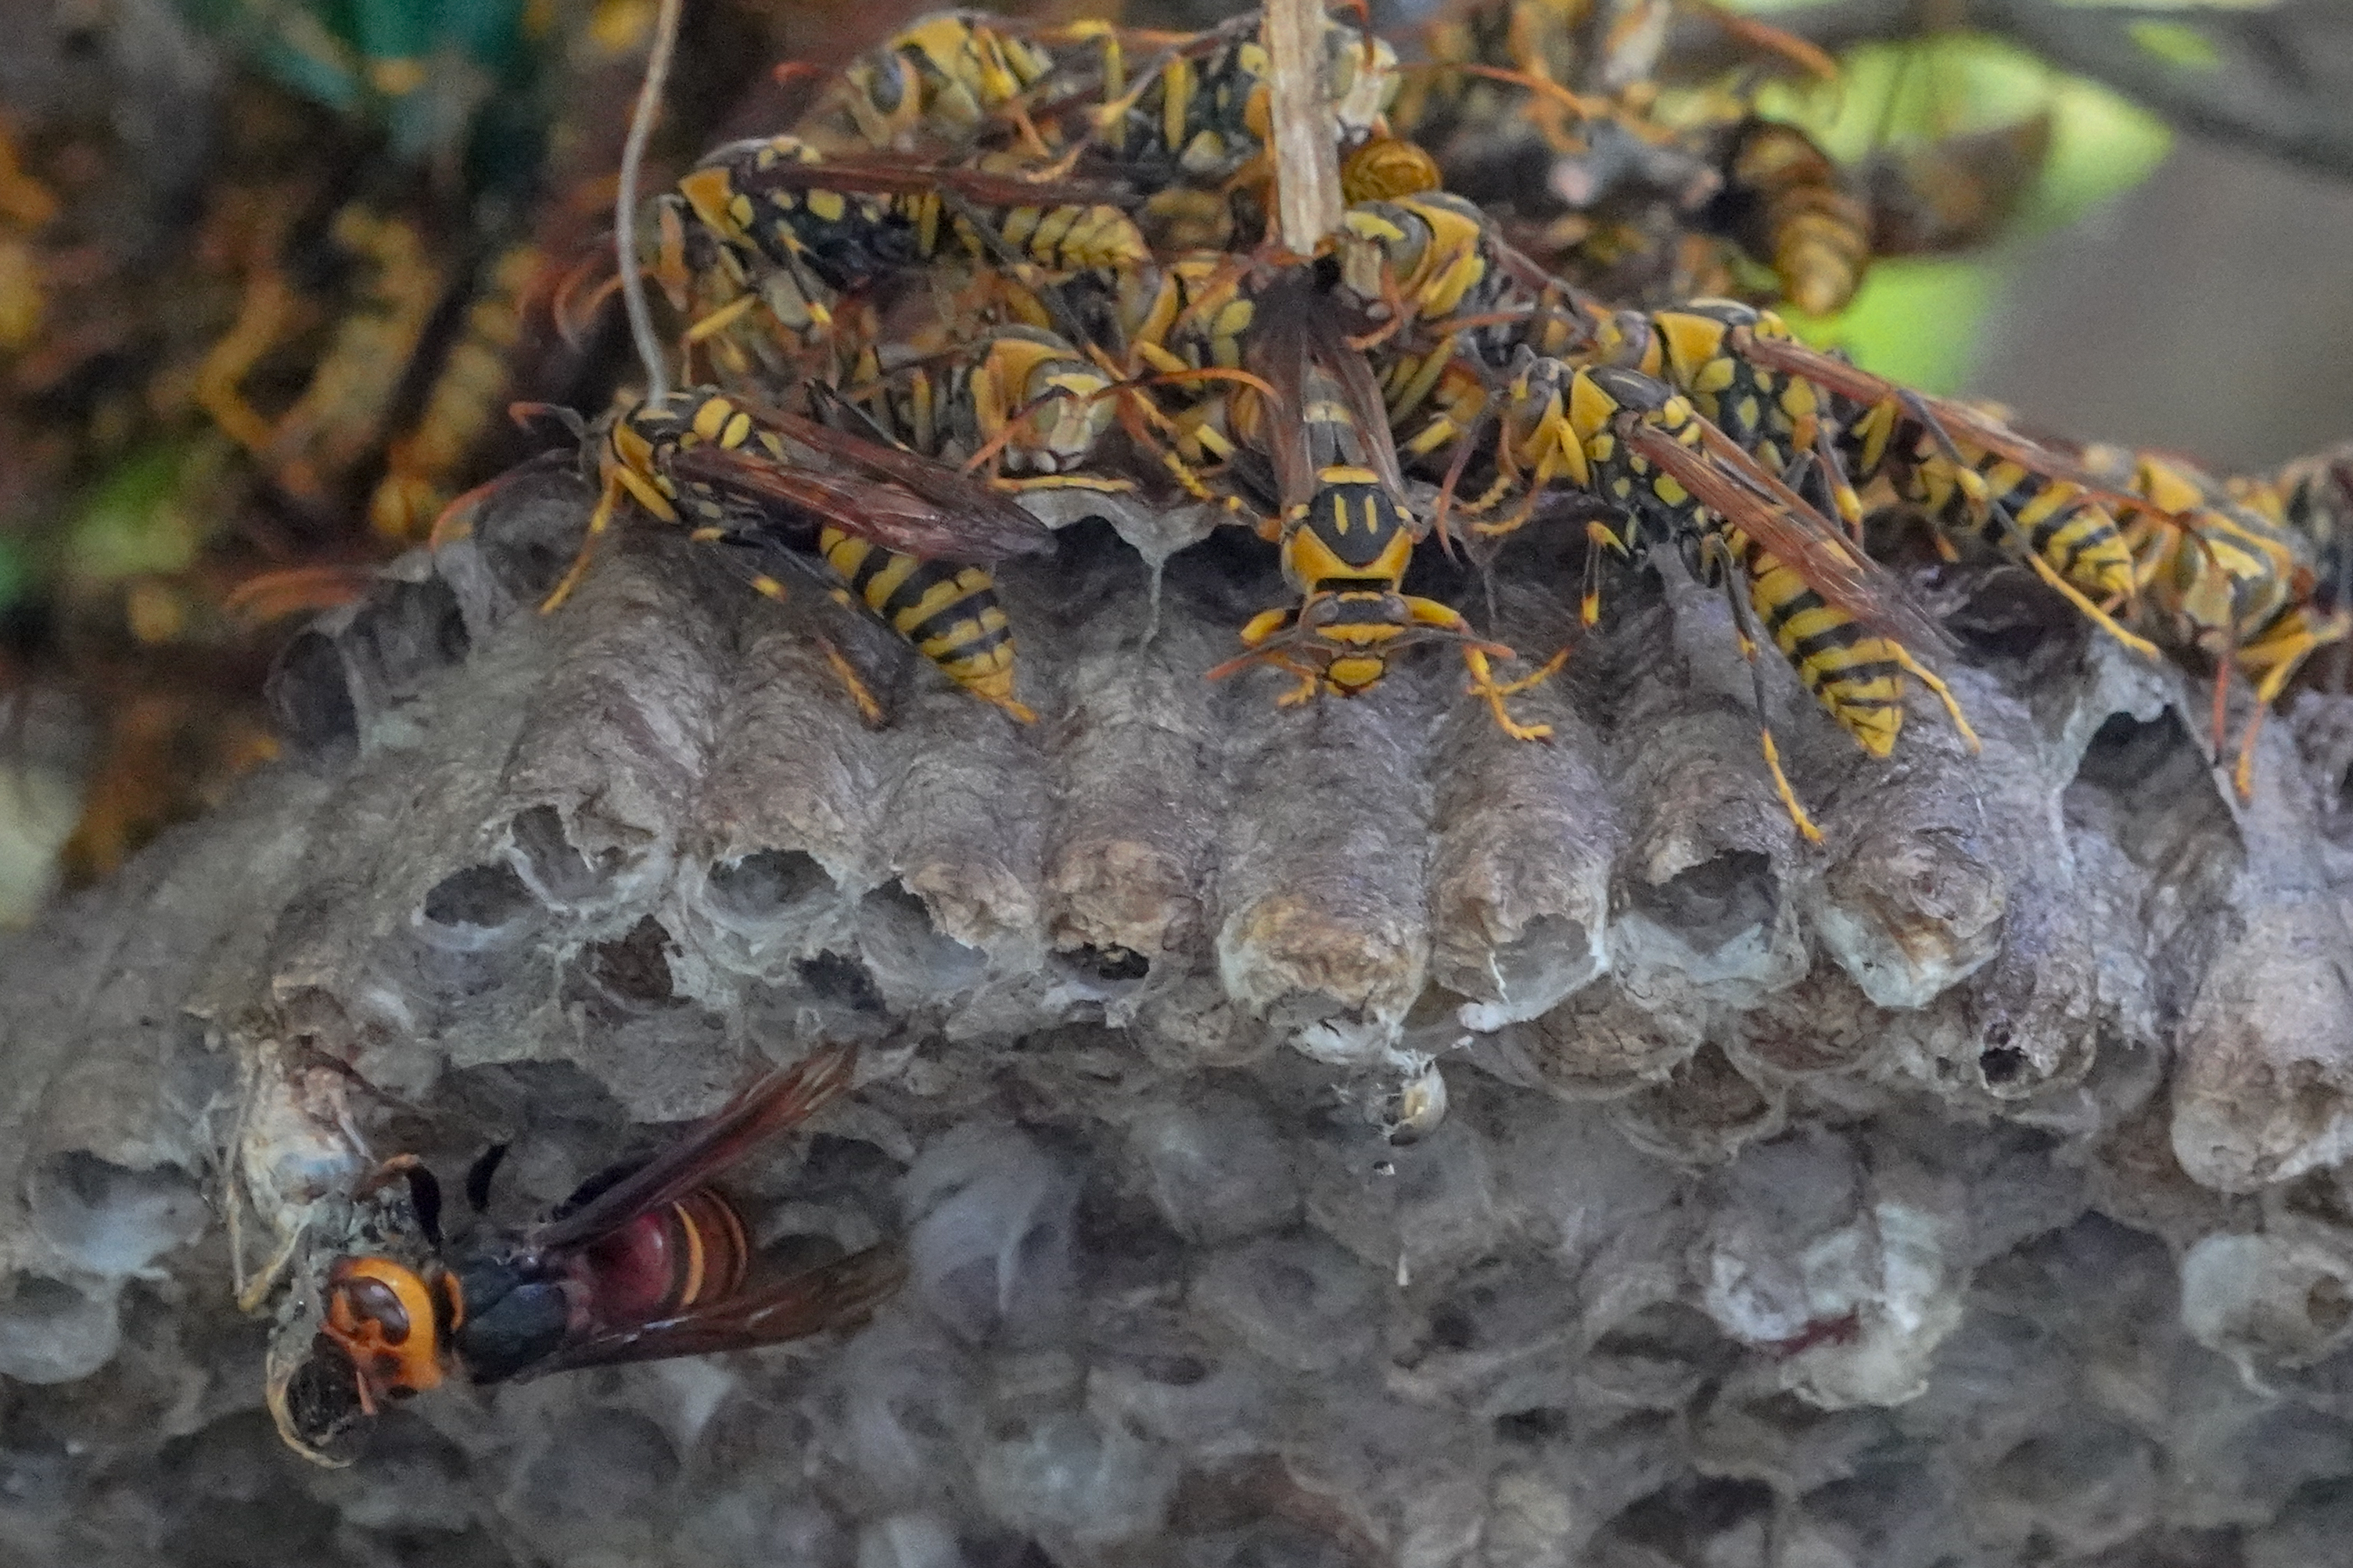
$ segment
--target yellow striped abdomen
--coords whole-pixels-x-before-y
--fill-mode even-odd
[[[1010,209],[996,221],[998,231],[1007,245],[1050,270],[1064,271],[1094,268],[1134,268],[1151,258],[1151,250],[1132,219],[1114,206],[1066,205],[1049,208],[1025,207]]]
[[[1026,721],[1033,716],[1014,696],[1015,641],[988,572],[979,566],[925,561],[891,551],[834,527],[825,527],[819,534],[819,553],[860,602],[965,689]]]
[[[1904,721],[1903,666],[1891,645],[1841,610],[1824,603],[1798,573],[1753,543],[1736,529],[1727,528],[1728,540],[1748,575],[1751,604],[1762,626],[1817,701],[1872,755],[1883,758],[1892,752]]]
[[[2028,547],[2064,581],[2095,596],[2122,596],[2131,592],[2135,576],[2131,552],[2111,515],[2072,482],[2038,474],[2007,458],[1979,454],[1973,468],[1984,489],[1962,482],[1951,460],[1939,457],[1922,460],[1912,474],[1909,496],[1943,521],[1976,527],[1989,543],[2013,555],[2021,547],[1995,514],[1992,502],[1999,502],[2015,521]]]

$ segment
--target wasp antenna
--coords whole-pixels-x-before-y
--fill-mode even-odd
[[[633,342],[647,374],[647,402],[659,405],[670,392],[669,371],[654,330],[641,272],[632,253],[638,177],[672,58],[683,0],[660,0],[646,72],[624,145],[616,195],[615,243],[621,287]]]
[[[552,418],[562,424],[576,443],[586,440],[586,424],[578,412],[565,405],[539,401],[519,401],[510,405],[507,411],[510,420],[520,428],[528,429],[532,423],[543,418]]]
[[[595,253],[569,270],[554,289],[549,302],[549,314],[564,344],[576,351],[585,347],[593,322],[612,295],[623,286],[618,272],[610,277],[594,278],[600,263]]]

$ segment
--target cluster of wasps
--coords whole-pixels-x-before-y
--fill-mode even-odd
[[[763,562],[807,569],[838,598],[871,612],[972,694],[1026,723],[1010,626],[989,568],[1052,545],[1036,499],[1073,489],[1151,506],[1201,503],[1273,542],[1296,599],[1252,619],[1221,676],[1262,664],[1294,677],[1284,703],[1370,691],[1409,647],[1447,644],[1505,734],[1545,740],[1507,701],[1558,669],[1566,650],[1525,670],[1452,607],[1403,590],[1418,549],[1497,540],[1567,502],[1590,515],[1582,613],[1596,621],[1609,564],[1642,565],[1662,543],[1725,596],[1752,669],[1761,643],[1779,650],[1822,708],[1873,756],[1892,752],[1913,680],[1932,691],[1974,749],[1966,717],[1928,661],[1947,638],[1863,545],[1865,516],[1897,503],[1924,519],[1947,556],[1981,548],[2016,563],[2137,652],[2167,647],[2259,674],[2272,697],[2316,647],[2343,638],[2340,469],[2235,493],[2171,460],[2032,439],[1991,409],[1919,395],[1805,342],[1754,298],[1686,297],[1623,310],[1580,280],[1595,223],[1554,221],[1545,247],[1447,184],[1535,153],[1582,168],[1627,137],[1689,158],[1715,146],[1735,216],[1696,224],[1676,240],[1751,246],[1750,274],[1819,308],[1844,301],[1873,249],[1873,206],[1798,132],[1739,112],[1670,133],[1644,119],[1668,6],[1654,0],[1493,0],[1430,30],[1419,65],[1371,33],[1326,16],[1306,63],[1312,141],[1282,142],[1270,41],[1256,13],[1200,35],[1022,26],[969,12],[925,17],[840,74],[792,132],[725,144],[623,219],[616,287],[632,297],[651,279],[670,308],[686,386],[670,386],[670,350],[641,331],[649,389],[584,434],[601,488],[589,542],[632,510],[726,546],[761,592],[787,591]],[[1328,158],[1342,197],[1324,233],[1280,233],[1281,191]],[[1820,835],[1785,777],[1769,726],[1761,740],[1774,790],[1807,838]],[[1804,58],[1802,45],[1719,17],[1762,54]],[[881,705],[828,644],[860,708],[879,722]],[[548,603],[568,596],[590,560],[586,546]]]
[[[1435,65],[1416,70],[1378,37],[1314,10],[1307,60],[1278,70],[1259,16],[1186,37],[1089,26],[1029,28],[963,12],[923,18],[833,79],[791,132],[723,145],[639,206],[631,187],[661,75],[659,41],[622,176],[613,277],[575,279],[575,307],[624,294],[649,384],[578,433],[600,493],[580,552],[543,605],[559,608],[590,569],[597,539],[629,516],[687,529],[776,598],[793,574],[884,624],[972,697],[1026,724],[1014,635],[990,568],[1052,543],[1031,504],[1192,505],[1271,544],[1294,596],[1251,619],[1217,678],[1267,665],[1292,678],[1284,703],[1365,694],[1411,648],[1444,646],[1504,735],[1545,742],[1510,700],[1556,672],[1567,650],[1527,667],[1451,606],[1404,589],[1418,551],[1501,540],[1561,506],[1585,520],[1584,620],[1602,616],[1607,577],[1662,548],[1724,595],[1759,690],[1767,644],[1865,752],[1891,753],[1917,680],[1976,746],[1957,700],[1926,662],[1946,634],[1861,542],[1873,513],[1907,508],[1945,552],[2005,557],[2135,651],[2211,660],[2220,721],[2232,669],[2259,676],[2257,717],[2317,649],[2348,639],[2353,551],[2353,455],[2325,455],[2261,480],[2217,481],[2163,457],[2035,440],[1992,409],[1917,394],[1800,342],[1767,307],[1710,296],[1618,308],[1514,243],[1485,208],[1446,188],[1447,160],[1528,125],[1565,158],[1641,126],[1639,108],[1566,68],[1562,56],[1661,9],[1638,0],[1499,0],[1431,38]],[[762,1284],[735,1215],[707,1181],[849,1084],[849,1053],[829,1047],[754,1086],[664,1155],[593,1184],[534,1228],[444,1245],[438,1185],[410,1159],[364,1182],[318,1293],[315,1330],[273,1360],[269,1398],[290,1443],[316,1458],[360,1418],[461,1371],[478,1381],[774,1342],[858,1319],[897,1282],[902,1264],[889,1247]],[[1829,195],[1782,204],[1786,232],[1756,260],[1820,281],[1822,257],[1868,254],[1868,238],[1816,243],[1840,221]],[[1324,157],[1342,199],[1327,226],[1297,244],[1282,185]],[[1796,827],[1819,838],[1760,723],[1765,765]],[[882,705],[837,654],[844,688],[879,722]],[[654,328],[647,279],[675,313],[671,347]]]

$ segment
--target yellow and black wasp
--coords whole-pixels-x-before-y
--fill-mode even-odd
[[[1873,207],[1861,178],[1841,168],[1807,132],[1796,126],[1746,115],[1729,129],[1715,160],[1725,183],[1701,214],[1702,225],[1721,232],[1773,269],[1783,296],[1800,311],[1818,316],[1835,313],[1852,300],[1874,256]]]
[[[2310,511],[2290,504],[2298,478],[2319,479],[2321,464],[2291,470],[2288,485],[2233,499],[2230,488],[2177,458],[2093,446],[2081,454],[2086,468],[2151,503],[2129,523],[2141,595],[2139,625],[2172,652],[2198,654],[2214,664],[2213,742],[2218,758],[2226,747],[2229,681],[2234,670],[2254,681],[2254,709],[2236,749],[2233,784],[2242,799],[2252,795],[2254,744],[2268,710],[2315,652],[2353,637],[2353,612],[2332,591],[2331,577],[2343,572],[2325,541],[2308,532]]]
[[[1762,65],[1792,64],[1816,76],[1835,76],[1835,65],[1801,39],[1709,6],[1672,6],[1664,0],[1514,0],[1456,10],[1424,29],[1426,65],[1409,68],[1391,121],[1396,131],[1434,149],[1450,187],[1493,209],[1547,265],[1621,296],[1687,293],[1718,272],[1721,236],[1780,272],[1784,290],[1827,309],[1843,304],[1870,253],[1869,211],[1853,195],[1852,183],[1799,132],[1755,118],[1750,86],[1704,96],[1704,115],[1685,107],[1662,117],[1654,78],[1673,9],[1702,10]]]
[[[1696,300],[1660,311],[1619,336],[1621,350],[1694,396],[1730,428],[1767,437],[1786,461],[1810,458],[1850,527],[1861,515],[1856,489],[1884,474],[1901,499],[1923,510],[1941,531],[1972,533],[2026,567],[2127,647],[2153,658],[2155,647],[2115,620],[2110,607],[2130,599],[2135,586],[2133,559],[2112,509],[2140,504],[1982,409],[1912,392],[1830,353],[1802,344],[1772,312],[1729,300]]]
[[[2230,492],[2300,537],[2315,553],[2315,603],[2327,615],[2353,611],[2353,442],[2293,460],[2263,479],[2230,480]]]
[[[1215,185],[1260,178],[1270,132],[1269,79],[1271,61],[1260,34],[1260,16],[1254,13],[1175,47],[1132,88],[1103,107],[1095,135],[1124,169],[1158,173],[1160,181]],[[1396,54],[1391,45],[1335,23],[1324,33],[1323,71],[1333,125],[1342,146],[1353,146],[1372,133],[1396,88]]]
[[[1581,366],[1524,351],[1507,385],[1498,394],[1497,488],[1536,490],[1565,482],[1603,502],[1620,524],[1590,523],[1584,616],[1588,625],[1599,616],[1598,568],[1605,552],[1639,560],[1654,539],[1673,541],[1698,578],[1723,588],[1756,683],[1762,749],[1777,794],[1806,838],[1821,837],[1784,774],[1767,712],[1756,647],[1759,626],[1823,709],[1873,756],[1889,755],[1901,729],[1905,677],[1916,679],[1936,696],[1973,751],[1977,741],[1947,687],[1907,647],[1942,647],[1947,640],[1894,578],[1859,552],[1834,524],[1700,415],[1667,384],[1620,365]]]
[[[2135,533],[2143,542],[2144,620],[2166,647],[2201,653],[2214,663],[2213,735],[2218,757],[2225,743],[2229,676],[2237,669],[2255,682],[2254,709],[2237,750],[2233,784],[2242,799],[2252,795],[2253,747],[2269,708],[2309,658],[2324,647],[2348,640],[2353,623],[2341,601],[2333,599],[2316,568],[2327,561],[2313,540],[2296,531],[2284,506],[2276,519],[2228,499],[2223,486],[2177,460],[2135,452],[2126,483],[2161,510],[2135,518]],[[2085,458],[2099,467],[2096,450]]]
[[[1109,491],[1132,489],[1130,482],[1086,471],[1117,416],[1113,399],[1121,384],[1101,366],[1056,333],[1016,323],[990,330],[951,353],[922,359],[843,387],[839,397],[860,408],[891,440],[918,454],[970,468],[987,464],[1000,489],[1082,489]]]
[[[42,260],[32,237],[57,217],[61,205],[47,185],[25,171],[6,125],[0,122],[0,354],[14,354],[36,342],[46,310]]]
[[[1391,117],[1399,132],[1441,150],[1441,163],[1478,160],[1536,133],[1556,152],[1582,152],[1594,121],[1615,118],[1622,97],[1647,98],[1672,8],[1665,0],[1503,0],[1488,4],[1450,7],[1422,29],[1421,45],[1427,62],[1409,68]]]
[[[1272,205],[1271,57],[1260,36],[1261,16],[1254,10],[1204,34],[1169,37],[1089,25],[1071,34],[1092,37],[1100,48],[1093,78],[1045,96],[1035,114],[1065,159],[1115,172],[1145,193],[1135,216],[1161,252],[1254,244]],[[1397,57],[1391,45],[1334,21],[1323,31],[1320,78],[1337,144],[1352,149],[1375,135],[1396,85]],[[1131,81],[1127,63],[1136,54],[1149,57]]]
[[[1008,18],[973,11],[949,11],[924,16],[849,66],[799,127],[800,133],[832,153],[864,147],[881,152],[929,155],[968,149],[990,128],[1008,123],[1026,99],[1057,71],[1058,60],[1049,46],[1025,37]]]
[[[966,690],[1026,723],[1036,716],[1015,694],[1015,638],[987,568],[998,559],[1051,549],[1051,531],[1009,499],[942,463],[781,410],[757,407],[710,388],[692,388],[641,403],[600,423],[591,443],[601,492],[577,559],[542,606],[552,611],[576,587],[595,545],[626,499],[702,542],[745,545],[816,556],[831,572],[839,595],[864,606]],[[881,710],[838,657],[836,667],[870,719]],[[771,576],[754,575],[753,586],[771,597],[785,597],[785,584]]]
[[[1566,658],[1566,650],[1525,677],[1506,683],[1496,679],[1490,658],[1515,658],[1511,649],[1480,637],[1457,610],[1402,590],[1415,546],[1425,531],[1404,502],[1404,484],[1370,369],[1345,340],[1329,302],[1305,273],[1292,271],[1258,291],[1249,366],[1271,390],[1281,407],[1248,389],[1235,394],[1237,435],[1271,460],[1280,510],[1275,520],[1284,575],[1301,600],[1258,615],[1240,633],[1248,652],[1209,672],[1219,679],[1258,663],[1271,664],[1300,678],[1282,703],[1302,703],[1322,694],[1352,698],[1370,690],[1386,677],[1391,658],[1417,644],[1442,641],[1459,648],[1472,680],[1468,691],[1486,701],[1498,726],[1515,740],[1546,740],[1550,726],[1521,724],[1509,714],[1504,700],[1550,677]]]
[[[413,422],[386,449],[386,470],[369,499],[368,512],[372,526],[381,538],[405,543],[422,538],[450,499],[451,482],[480,447],[509,399],[515,351],[525,331],[525,296],[542,276],[543,258],[536,247],[521,243],[499,252],[485,267],[457,335],[442,355]]]
[[[1444,447],[1461,452],[1488,409],[1490,372],[1503,369],[1521,346],[1544,354],[1563,353],[1589,341],[1597,307],[1503,240],[1481,209],[1446,192],[1430,192],[1357,203],[1345,212],[1336,243],[1338,292],[1378,323],[1358,342],[1377,352],[1377,369],[1389,423],[1408,459],[1422,459]],[[1440,505],[1451,505],[1451,486]]]
[[[1384,335],[1419,321],[1438,330],[1451,317],[1491,314],[1510,298],[1515,287],[1546,281],[1528,263],[1514,270],[1511,257],[1478,206],[1441,190],[1356,203],[1345,213],[1339,242],[1341,289],[1383,321]]]
[[[710,153],[639,220],[639,261],[688,319],[687,343],[709,344],[723,374],[794,375],[810,345],[831,343],[839,362],[854,358],[867,332],[845,332],[836,319],[843,301],[885,279],[955,258],[977,262],[976,283],[1022,298],[1014,313],[1039,322],[1051,318],[1029,294],[1072,273],[1134,270],[1151,258],[1141,235],[1107,184],[1032,181],[973,166],[919,163],[865,156],[827,157],[798,137],[780,136],[734,142]]]

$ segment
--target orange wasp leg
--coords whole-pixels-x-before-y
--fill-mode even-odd
[[[845,656],[829,638],[819,636],[817,641],[832,671],[858,708],[862,719],[870,728],[881,728],[886,723],[886,714],[881,705]]]
[[[608,530],[620,497],[626,492],[667,522],[679,521],[668,500],[643,479],[624,466],[615,464],[609,472],[579,549],[565,575],[540,605],[540,614],[552,614],[566,601],[586,573],[596,540]]]
[[[2321,647],[2345,641],[2353,632],[2353,620],[2340,614],[2318,630],[2306,625],[2277,642],[2246,650],[2249,668],[2263,668],[2266,671],[2255,692],[2255,708],[2242,738],[2233,772],[2233,784],[2242,801],[2253,795],[2254,745],[2270,708],[2303,663]]]
[[[1465,691],[1485,700],[1497,725],[1512,739],[1523,741],[1548,741],[1552,732],[1550,724],[1522,725],[1511,717],[1504,699],[1525,691],[1550,678],[1564,666],[1569,650],[1566,647],[1529,675],[1510,682],[1497,682],[1489,660],[1490,650],[1503,657],[1514,657],[1508,648],[1481,641],[1467,621],[1454,609],[1429,599],[1409,596],[1404,600],[1415,624],[1441,629],[1461,639],[1461,650],[1471,681]]]

